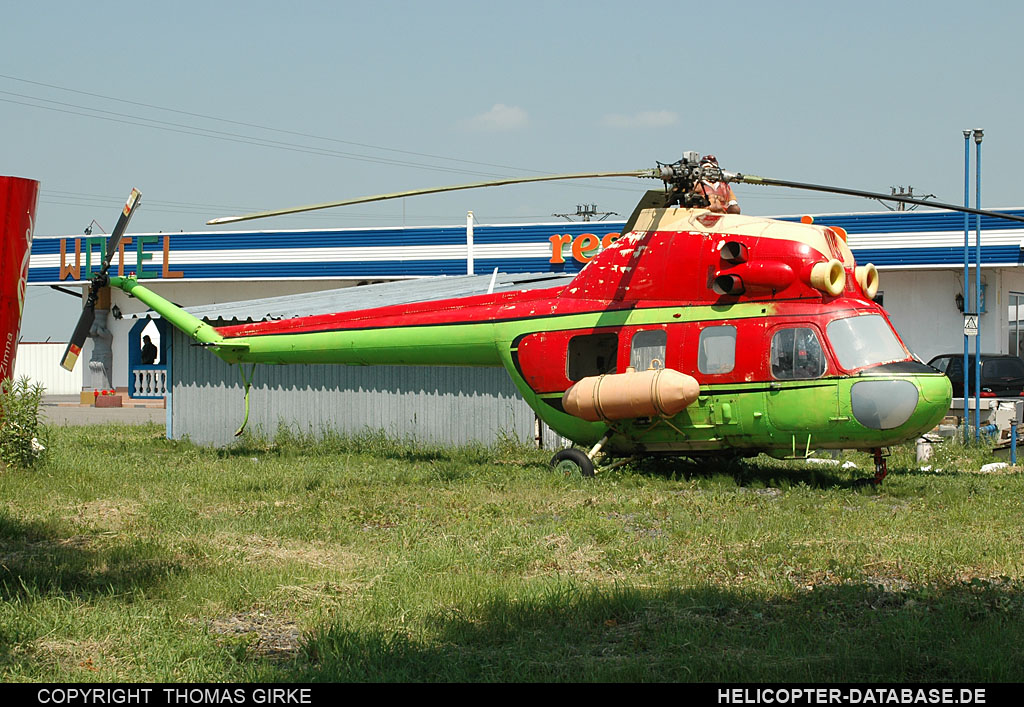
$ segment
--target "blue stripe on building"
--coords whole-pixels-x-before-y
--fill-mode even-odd
[[[932,266],[937,265],[964,265],[963,247],[948,247],[946,248],[903,248],[889,249],[855,248],[851,249],[858,264],[871,263],[877,266],[908,265]],[[1003,245],[999,246],[982,246],[982,264],[1005,264],[1009,263],[1024,264],[1020,247],[1015,245]],[[973,264],[975,251],[972,244],[970,251],[970,257]]]
[[[465,259],[391,259],[380,261],[252,262],[262,257],[260,251],[275,249],[379,248],[465,246],[467,233],[464,225],[426,228],[388,228],[230,232],[203,232],[129,235],[134,239],[125,252],[135,252],[140,235],[147,237],[143,250],[152,256],[143,267],[159,277],[163,265],[163,236],[170,238],[170,268],[188,279],[323,278],[405,277],[466,274]],[[551,236],[568,235],[573,239],[588,232],[600,237],[622,229],[623,221],[577,222],[524,225],[475,225],[474,246],[528,245],[542,247],[543,257],[475,258],[475,273],[486,274],[496,268],[505,273],[539,272],[546,271],[576,273],[583,265],[575,261],[565,246],[565,264],[550,264]],[[815,223],[839,226],[851,234],[909,234],[927,232],[963,232],[964,215],[953,212],[894,212],[885,214],[839,214],[816,216]],[[921,247],[903,245],[889,248],[852,248],[858,262],[884,266],[954,266],[963,263],[963,247]],[[1019,244],[983,246],[981,262],[991,264],[1024,264]],[[188,263],[175,260],[175,254],[185,251],[234,251],[235,262]],[[32,256],[56,256],[60,251],[61,238],[37,237],[32,244]],[[56,282],[60,272],[57,267],[32,267],[29,274],[29,283]],[[983,216],[981,229],[1016,230],[1016,226],[1004,220]],[[74,239],[84,236],[66,236],[66,262],[74,263]],[[1024,209],[1009,209],[1005,212],[1024,216]],[[85,242],[80,262],[85,277]],[[93,267],[98,267],[99,251],[94,249]],[[799,217],[784,217],[784,221],[797,221]],[[972,231],[976,218],[969,218]],[[901,240],[913,242],[913,235]]]

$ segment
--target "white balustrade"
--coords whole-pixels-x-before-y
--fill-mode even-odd
[[[132,368],[133,378],[133,387],[130,396],[136,398],[157,398],[166,396],[166,368],[161,367],[157,368]]]

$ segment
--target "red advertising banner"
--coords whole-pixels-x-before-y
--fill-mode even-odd
[[[15,177],[0,176],[0,381],[13,375],[16,348],[24,304],[39,185],[39,181]]]

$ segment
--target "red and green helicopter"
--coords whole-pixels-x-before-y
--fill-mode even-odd
[[[876,484],[887,474],[883,449],[931,430],[950,409],[951,390],[948,378],[919,361],[904,345],[883,308],[874,302],[879,276],[872,264],[857,265],[841,228],[709,211],[700,184],[718,182],[771,185],[914,203],[1023,221],[1020,217],[904,197],[727,172],[689,151],[679,161],[644,170],[531,177],[402,192],[219,219],[209,223],[223,223],[437,192],[547,180],[631,176],[662,180],[664,187],[646,192],[619,236],[567,284],[548,289],[492,294],[221,327],[210,326],[131,278],[106,274],[129,219],[141,200],[134,189],[113,232],[62,365],[71,369],[87,337],[100,288],[111,285],[140,300],[178,329],[228,363],[503,366],[526,401],[551,428],[583,448],[561,449],[551,461],[559,469],[593,475],[596,459],[627,458],[645,454],[805,457],[814,449],[861,449],[874,451]]]

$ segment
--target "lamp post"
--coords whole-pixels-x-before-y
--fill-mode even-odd
[[[964,440],[965,443],[969,441],[969,410],[968,403],[970,375],[969,366],[969,337],[964,328],[963,379]],[[965,211],[964,216],[964,250],[963,257],[964,267],[963,286],[966,305],[962,312],[970,313],[969,266],[970,259],[969,246],[969,216]],[[972,131],[964,129],[963,134],[965,142],[964,151],[964,206],[969,208],[969,168],[970,156],[969,143]]]
[[[976,214],[976,241],[975,256],[976,260],[975,275],[975,300],[978,317],[978,331],[975,342],[975,440],[980,441],[980,368],[982,327],[981,326],[981,215]],[[980,210],[981,206],[981,146],[983,135],[983,129],[974,129],[973,134],[976,147],[976,208]]]

